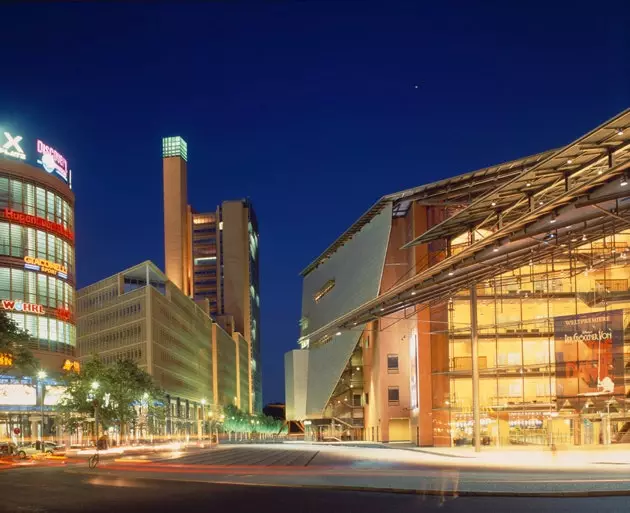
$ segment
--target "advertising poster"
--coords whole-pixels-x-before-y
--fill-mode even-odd
[[[556,365],[556,391],[559,404],[564,404],[568,400],[574,407],[584,399],[601,396],[624,395],[623,338],[623,310],[612,310],[605,312],[598,312],[558,317],[554,318],[554,330]]]
[[[418,338],[417,331],[415,328],[409,337],[410,363],[410,409],[414,410],[418,408],[418,365],[417,350]]]
[[[37,392],[34,386],[22,384],[2,383],[0,386],[0,405],[21,406],[35,406],[36,402]]]

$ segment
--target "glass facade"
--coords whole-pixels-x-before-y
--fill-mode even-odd
[[[1,306],[19,327],[29,332],[34,338],[34,348],[42,350],[72,354],[75,346],[76,334],[72,319],[74,310],[74,277],[75,273],[74,250],[74,216],[72,204],[59,194],[39,184],[12,177],[0,176],[0,291]]]
[[[74,232],[74,215],[72,207],[66,200],[56,193],[38,185],[11,178],[0,176],[0,209],[9,208],[14,211],[36,216],[62,225]]]
[[[577,235],[557,253],[542,260],[533,255],[529,265],[491,278],[477,286],[479,397],[481,409],[481,438],[484,445],[534,445],[563,444],[572,445],[630,442],[630,412],[626,405],[627,394],[626,373],[630,366],[630,264],[630,231],[603,234],[599,237]],[[433,431],[435,445],[468,445],[473,441],[471,324],[471,291],[461,291],[452,296],[448,304],[431,308]],[[452,250],[455,254],[469,244],[460,238],[453,241]]]

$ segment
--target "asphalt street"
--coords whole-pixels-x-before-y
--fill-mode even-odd
[[[0,472],[0,511],[15,512],[71,512],[78,511],[101,512],[152,512],[165,511],[174,512],[251,511],[262,512],[295,511],[305,512],[340,511],[347,513],[417,512],[432,511],[482,513],[492,510],[514,513],[531,512],[575,513],[596,511],[600,513],[627,511],[630,506],[630,497],[590,498],[538,498],[444,497],[388,493],[331,491],[307,488],[221,485],[192,482],[182,482],[111,476],[102,473],[86,474],[71,473],[61,468],[26,468]]]

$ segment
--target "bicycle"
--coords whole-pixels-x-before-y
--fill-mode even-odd
[[[90,469],[93,469],[98,465],[100,457],[99,459],[98,449],[93,455],[89,457],[88,461],[88,465]]]

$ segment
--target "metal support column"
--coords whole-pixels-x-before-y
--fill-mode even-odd
[[[470,291],[471,334],[472,379],[473,419],[473,430],[475,452],[480,452],[481,446],[480,428],[481,428],[480,417],[479,388],[478,344],[477,311],[477,295],[476,284],[472,284]]]

